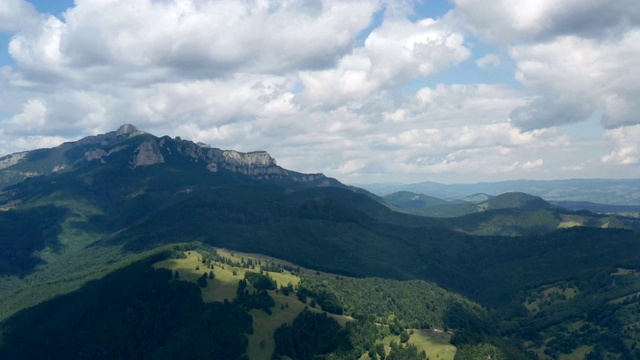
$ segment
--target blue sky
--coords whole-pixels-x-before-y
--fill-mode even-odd
[[[0,155],[56,144],[113,130],[127,122],[156,135],[178,136],[222,148],[242,151],[267,150],[283,167],[302,172],[321,172],[347,183],[440,181],[450,183],[515,179],[622,178],[640,177],[640,71],[633,60],[640,57],[640,13],[633,0],[606,1],[602,0],[524,0],[516,6],[509,0],[395,1],[272,1],[181,0],[45,1],[8,0],[0,15]]]
[[[65,11],[69,8],[73,7],[75,1],[65,0],[57,0],[53,1],[49,0],[35,0],[29,2],[34,5],[38,11],[42,13],[49,14],[59,17],[61,13]]]

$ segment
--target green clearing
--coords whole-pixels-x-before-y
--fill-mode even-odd
[[[448,360],[453,360],[456,353],[456,347],[450,343],[451,338],[451,334],[437,330],[411,329],[407,329],[410,335],[410,339],[407,343],[416,346],[419,352],[423,350],[426,352],[429,359]],[[400,344],[400,336],[389,335],[380,340],[376,341],[377,345],[379,343],[384,345],[385,353],[388,354],[391,349],[390,344],[394,341]],[[371,359],[367,353],[364,353],[360,358],[360,360],[369,360]]]
[[[584,225],[588,219],[583,216],[579,215],[569,214],[560,214],[560,217],[561,221],[557,228],[561,229],[568,228],[578,226],[584,226]]]
[[[238,282],[243,279],[247,269],[242,267],[234,266],[213,261],[215,278],[213,281],[209,281],[210,285],[202,289],[202,297],[205,302],[222,301],[226,300],[231,301],[235,299]],[[207,272],[212,271],[202,263],[203,253],[193,250],[184,252],[186,258],[180,259],[169,259],[154,264],[154,268],[165,268],[179,272],[180,280],[184,280],[197,283],[197,279]],[[278,260],[263,256],[255,256],[250,254],[238,253],[233,253],[223,249],[216,249],[218,255],[236,262],[251,260],[257,260],[273,262],[279,261],[282,266],[287,263]],[[266,272],[280,285],[286,285],[290,283],[295,287],[301,279],[287,271],[281,273],[275,272]],[[250,271],[260,271],[260,266],[257,266]]]
[[[307,306],[310,311],[320,313],[320,307],[309,307],[297,299],[293,293],[288,296],[278,291],[268,290],[269,295],[274,299],[275,305],[272,309],[273,313],[269,315],[261,310],[255,309],[251,310],[254,331],[248,338],[247,354],[250,360],[269,360],[275,348],[275,344],[273,336],[276,328],[286,323],[291,323]],[[231,301],[235,299],[239,280],[243,279],[247,268],[233,266],[213,260],[215,279],[209,282],[208,286],[201,289],[203,302],[221,302],[225,300]],[[184,251],[185,258],[177,259],[169,259],[155,263],[153,268],[164,268],[179,272],[180,280],[196,283],[199,277],[210,270],[202,263],[203,255],[200,251]],[[265,256],[235,252],[222,249],[216,249],[216,253],[220,256],[235,262],[259,260],[264,263],[273,263],[292,266],[290,263]],[[295,286],[300,282],[300,277],[286,271],[282,272],[267,272],[281,286],[290,283]],[[336,319],[342,327],[349,321],[354,319],[343,315],[327,314]],[[250,271],[261,271],[259,265]],[[307,268],[300,270],[310,272]],[[252,290],[250,283],[247,287]]]
[[[307,307],[310,311],[318,313],[322,312],[319,307],[312,308],[301,302],[292,294],[288,296],[271,290],[269,292],[275,302],[272,315],[268,315],[264,312],[260,310],[252,310],[254,333],[249,336],[249,342],[247,352],[249,359],[254,360],[266,360],[270,359],[275,347],[274,335],[276,328],[286,323],[292,323],[295,318]],[[347,316],[331,314],[327,314],[336,319],[341,326],[345,326],[348,321],[354,320]]]
[[[430,359],[453,360],[456,352],[456,347],[450,344],[451,336],[450,334],[440,331],[434,330],[413,330],[413,332],[408,343],[416,346],[420,350],[425,350]]]
[[[226,300],[233,301],[236,297],[236,290],[238,285],[238,281],[242,279],[245,274],[239,272],[235,277],[231,268],[227,267],[223,269],[220,264],[216,264],[213,270],[207,269],[201,260],[203,256],[199,251],[188,251],[184,253],[187,258],[181,259],[169,259],[153,264],[154,268],[166,268],[179,273],[180,280],[189,281],[197,284],[197,280],[206,272],[213,271],[215,275],[214,281],[209,280],[209,284],[206,288],[201,288],[202,299],[206,302],[222,301]]]
[[[610,274],[613,276],[622,276],[633,275],[634,277],[639,276],[640,276],[636,270],[630,269],[621,268],[617,268],[615,273]]]
[[[301,272],[310,273],[312,270],[301,268],[289,262],[258,254],[250,254],[238,252],[234,252],[224,249],[216,249],[218,255],[232,260],[238,262],[251,260],[255,262],[258,261],[269,264],[276,264],[282,266],[288,266],[294,268],[299,268]],[[297,286],[300,281],[300,277],[295,275],[288,271],[280,272],[265,271],[277,282],[279,288],[280,285],[286,286],[290,282],[293,286]],[[238,272],[238,276],[240,279],[244,277],[245,268],[234,268]],[[253,271],[260,271],[261,267],[258,265]]]
[[[536,313],[540,311],[542,306],[545,306],[565,302],[574,298],[578,293],[578,289],[568,286],[551,286],[534,291],[533,301],[531,295],[527,301],[523,302],[523,306],[531,313]]]

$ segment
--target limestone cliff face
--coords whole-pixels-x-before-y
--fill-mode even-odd
[[[152,165],[160,163],[164,163],[164,158],[160,151],[158,145],[154,142],[150,141],[146,141],[136,148],[134,155],[132,159],[132,164],[133,168],[144,166]]]
[[[204,167],[209,171],[214,173],[224,170],[249,176],[259,180],[263,179],[268,180],[289,178],[294,181],[304,183],[316,181],[327,178],[321,174],[301,174],[289,171],[277,165],[276,160],[264,151],[260,151],[245,153],[232,150],[223,150],[211,147],[204,144],[198,144],[178,138],[172,139],[168,137],[162,137],[158,143],[159,147],[164,150],[166,148],[165,153],[170,153],[171,144],[175,145],[176,152],[189,158],[196,162],[202,162]],[[328,181],[325,185],[329,185]]]
[[[275,160],[266,152],[261,152],[243,153],[232,150],[226,150],[221,152],[223,160],[221,163],[222,167],[233,172],[256,176],[283,176],[289,174],[286,170],[278,166],[277,165]]]
[[[10,167],[18,163],[26,156],[28,152],[19,152],[21,153],[16,153],[0,158],[0,170],[3,169]]]
[[[276,165],[276,161],[266,152],[262,151],[257,152],[245,153],[238,152],[234,150],[226,150],[222,152],[226,162],[230,164],[234,164],[244,166],[267,166]]]
[[[85,152],[83,158],[87,161],[100,160],[101,163],[107,163],[106,158],[115,153],[123,150],[129,147],[127,146],[117,146],[107,151],[102,148],[93,149]]]
[[[262,151],[258,152],[244,153],[233,150],[223,150],[197,144],[178,138],[172,139],[168,137],[163,137],[158,143],[160,147],[170,149],[170,144],[174,144],[177,153],[185,156],[197,162],[202,162],[204,167],[211,172],[217,172],[222,169],[225,169],[235,173],[241,173],[247,175],[265,175],[269,174],[279,176],[286,175],[287,171],[277,165],[275,160],[267,153]]]

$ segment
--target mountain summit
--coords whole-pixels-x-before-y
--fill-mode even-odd
[[[233,150],[224,150],[182,139],[178,137],[174,138],[167,136],[158,137],[140,130],[132,124],[124,124],[114,131],[99,135],[86,137],[77,141],[64,143],[54,148],[29,151],[11,154],[0,158],[0,188],[15,184],[28,178],[71,171],[80,167],[103,165],[119,166],[130,170],[160,164],[165,164],[182,168],[187,167],[192,171],[202,171],[230,176],[243,176],[247,179],[294,184],[304,187],[342,185],[336,180],[328,178],[322,174],[303,174],[285,169],[277,165],[276,161],[266,151],[260,151],[245,153]]]

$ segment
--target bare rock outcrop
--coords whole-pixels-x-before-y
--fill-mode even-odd
[[[134,152],[134,156],[132,162],[133,168],[161,163],[164,163],[164,158],[160,151],[159,147],[155,142],[151,141],[146,141],[141,144]]]
[[[29,152],[18,152],[20,153],[16,153],[8,155],[4,157],[0,158],[0,169],[4,169],[12,166],[16,164],[22,160],[28,153]]]
[[[127,148],[129,146],[118,146],[106,152],[103,148],[99,148],[85,152],[83,158],[88,161],[99,160],[103,163],[107,163],[104,158],[109,156],[112,154],[120,151]]]

